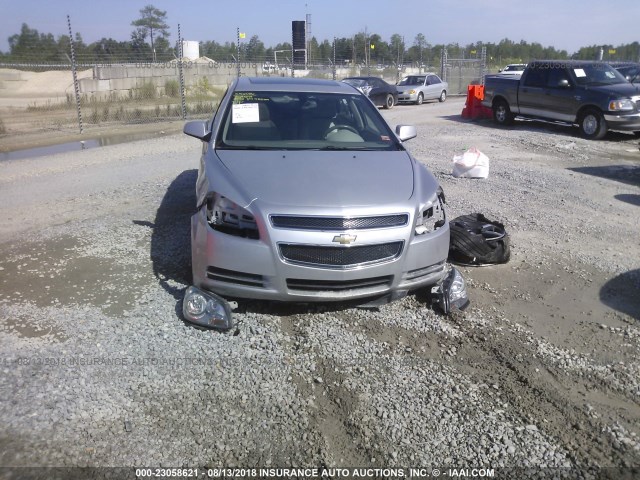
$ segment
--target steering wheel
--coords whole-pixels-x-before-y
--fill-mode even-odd
[[[351,132],[359,136],[360,136],[360,133],[353,127],[349,125],[343,124],[337,124],[328,128],[324,134],[324,138],[325,138],[330,134],[335,131],[342,130],[346,130]]]

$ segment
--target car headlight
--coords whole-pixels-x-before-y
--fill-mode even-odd
[[[431,289],[432,301],[434,304],[439,306],[443,313],[448,314],[454,309],[464,310],[470,303],[466,288],[466,282],[458,270],[452,267],[441,281]]]
[[[408,91],[408,94],[412,95],[417,93],[418,92],[414,89],[412,89]]]
[[[620,100],[616,100],[610,101],[609,106],[609,111],[625,111],[634,109],[634,103],[629,99],[622,99]]]
[[[444,193],[441,187],[439,187],[436,194],[436,199],[429,204],[417,215],[414,230],[416,235],[422,235],[436,230],[442,227],[445,223],[445,215],[444,208],[445,198]]]
[[[210,292],[204,291],[192,286],[186,290],[183,302],[183,315],[187,321],[203,326],[218,329],[227,330],[232,327],[232,319],[231,308],[228,303],[222,298]]]
[[[215,193],[209,196],[207,200],[207,219],[210,226],[214,229],[228,234],[255,239],[259,239],[259,233],[254,216],[248,211],[222,195]]]

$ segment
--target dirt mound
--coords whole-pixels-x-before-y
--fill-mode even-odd
[[[12,69],[0,69],[0,98],[40,98],[63,97],[68,93],[73,93],[73,78],[71,70],[66,70],[39,72],[23,71]],[[93,74],[93,70],[89,69],[78,72],[78,79],[87,78],[92,78]]]

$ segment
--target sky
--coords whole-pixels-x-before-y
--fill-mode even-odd
[[[122,41],[129,40],[132,29],[131,22],[139,17],[139,10],[149,3],[167,12],[167,22],[170,26],[171,43],[175,42],[179,23],[183,39],[199,41],[235,42],[237,27],[249,38],[255,34],[268,47],[284,42],[291,42],[291,20],[305,20],[307,13],[311,16],[311,35],[320,41],[351,36],[359,32],[377,33],[387,42],[394,33],[404,36],[407,46],[412,45],[416,34],[423,33],[430,44],[453,43],[466,44],[479,41],[496,43],[505,38],[515,41],[536,42],[573,53],[583,46],[611,44],[615,46],[640,40],[640,0],[464,0],[429,0],[409,1],[387,0],[158,0],[0,0],[0,51],[8,52],[8,37],[19,32],[22,22],[42,33],[52,33],[56,37],[68,33],[66,16],[70,14],[73,33],[79,32],[87,45],[104,37]]]

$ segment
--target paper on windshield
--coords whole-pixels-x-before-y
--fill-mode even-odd
[[[577,77],[586,77],[586,74],[584,70],[585,69],[577,68],[573,70],[575,71],[574,72],[576,76]]]
[[[259,122],[259,103],[245,103],[243,104],[232,104],[232,123],[238,123]]]

